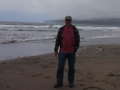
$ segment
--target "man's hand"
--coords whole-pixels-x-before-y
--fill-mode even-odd
[[[58,52],[54,52],[55,57],[57,57],[58,56]]]

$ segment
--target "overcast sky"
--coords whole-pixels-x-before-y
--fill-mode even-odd
[[[73,18],[74,19],[80,19],[78,20],[85,19],[102,18],[120,18],[120,0],[0,0],[0,21],[19,21],[36,22],[43,22],[44,20],[61,19],[65,19],[63,18],[67,15],[71,15]]]

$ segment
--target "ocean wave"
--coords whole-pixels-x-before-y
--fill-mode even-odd
[[[11,28],[17,28],[15,29],[20,28],[37,28],[35,29],[44,28],[60,28],[62,26],[60,25],[0,25],[0,29],[8,28],[6,29]]]
[[[4,40],[0,41],[0,44],[7,44],[12,43],[25,42],[34,41],[47,40],[55,40],[56,39],[56,35],[52,35],[51,33],[51,35],[43,37],[34,37],[20,38],[13,38],[6,40]],[[120,37],[119,35],[107,35],[101,36],[103,35],[99,35],[95,36],[83,37],[80,37],[80,39],[94,39],[107,38],[116,38]]]
[[[58,29],[62,26],[60,25],[0,25],[0,30],[4,30],[15,31],[58,31]],[[98,26],[100,27],[90,26],[75,26],[77,27],[79,31],[102,31],[100,30],[105,31],[120,31],[120,27],[106,27]]]
[[[0,44],[6,44],[13,43],[24,42],[33,41],[46,40],[55,40],[57,36],[58,35],[48,35],[50,36],[42,37],[37,37],[29,38],[31,37],[25,38],[15,38],[7,39],[0,41]],[[81,37],[81,39],[84,39],[84,37]]]
[[[51,36],[53,37],[49,37],[37,38],[31,38],[21,39],[17,39],[9,40],[1,41],[0,44],[5,44],[14,43],[23,42],[32,41],[45,40],[52,40],[56,38],[56,36]]]
[[[37,31],[48,32],[52,31],[57,32],[59,30],[57,29],[0,29],[0,30],[7,31]],[[93,29],[88,28],[90,29],[86,29],[82,28],[84,29],[77,29],[80,31],[120,31],[120,27],[119,29],[114,29],[108,28],[110,29],[106,28],[102,29],[101,27],[101,29],[97,28],[98,29],[91,28]]]
[[[118,35],[106,35],[102,36],[98,35],[96,36],[85,37],[87,38],[85,39],[94,39],[107,38],[119,38],[120,36]]]
[[[46,33],[47,31],[58,31],[58,30],[45,30],[45,29],[39,29],[39,30],[35,30],[35,29],[34,30],[25,30],[25,29],[19,29],[19,30],[16,30],[16,31],[45,31]],[[15,31],[15,30],[14,31]]]
[[[90,27],[86,26],[82,27],[84,26],[75,26],[79,29],[77,30],[86,31],[120,31],[120,27],[91,27],[89,26]]]
[[[58,31],[58,29],[50,29],[52,30],[48,29],[14,29],[8,28],[10,29],[0,29],[0,30],[7,31],[41,31],[45,32],[50,31]]]
[[[12,43],[16,43],[18,41],[16,40],[9,40],[11,41],[6,41],[0,42],[0,44],[5,44]]]

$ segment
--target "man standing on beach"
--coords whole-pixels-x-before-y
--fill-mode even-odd
[[[66,16],[65,19],[65,23],[66,25],[60,28],[58,32],[55,44],[54,53],[57,58],[57,54],[58,56],[58,68],[56,78],[57,78],[57,82],[54,87],[56,88],[61,86],[63,85],[64,69],[66,59],[68,59],[68,63],[69,67],[68,76],[69,85],[70,87],[74,87],[74,80],[75,68],[76,56],[76,52],[79,47],[80,37],[78,29],[74,26],[72,24],[72,17],[70,16]],[[58,55],[58,49],[60,45],[60,50]]]

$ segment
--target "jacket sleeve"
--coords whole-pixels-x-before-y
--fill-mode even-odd
[[[60,44],[60,30],[59,28],[57,35],[55,45],[54,51],[57,52]]]
[[[75,49],[75,53],[79,47],[80,43],[80,35],[78,29],[76,27],[76,31],[75,34],[76,32],[75,41],[76,42]]]

